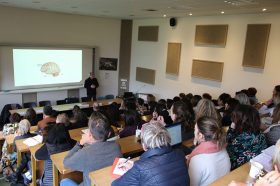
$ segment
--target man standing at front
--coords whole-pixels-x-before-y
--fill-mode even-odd
[[[96,100],[96,88],[100,87],[99,86],[99,84],[96,78],[95,77],[93,72],[90,72],[90,77],[85,80],[84,87],[85,88],[87,89],[87,97],[91,99]]]

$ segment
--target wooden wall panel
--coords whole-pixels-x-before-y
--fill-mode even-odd
[[[136,67],[136,81],[138,81],[154,85],[155,83],[155,77],[156,71],[152,69],[143,68],[139,67]]]
[[[246,37],[245,46],[242,65],[247,67],[264,68],[266,55],[267,48],[269,37],[270,32],[271,24],[249,24],[247,28],[247,32]]]
[[[181,43],[168,43],[167,55],[166,72],[167,74],[178,75],[179,75],[180,60],[181,52]]]
[[[201,45],[216,46],[225,47],[227,38],[228,26],[229,25],[198,25],[196,26],[195,41],[195,45]]]
[[[139,26],[138,29],[138,41],[158,41],[158,38],[159,26]]]
[[[195,59],[193,60],[192,69],[192,77],[195,77],[209,80],[220,81],[220,82],[222,81],[223,69],[224,64],[223,62],[219,62],[200,60]]]

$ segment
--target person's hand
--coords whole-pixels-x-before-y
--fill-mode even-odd
[[[158,122],[165,126],[166,124],[165,125],[164,117],[162,116],[158,116],[157,119]]]
[[[256,182],[255,186],[280,186],[280,172],[279,174],[277,166],[275,166],[275,170],[268,173],[262,178],[261,178]]]
[[[236,126],[234,122],[232,122],[230,126],[232,129],[235,129]]]

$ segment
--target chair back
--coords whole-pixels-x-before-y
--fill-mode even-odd
[[[108,95],[106,95],[105,98],[108,99],[114,99],[114,95],[110,94]]]
[[[43,101],[40,101],[39,104],[40,107],[49,106],[51,106],[51,101],[47,100]]]
[[[25,108],[30,108],[37,107],[37,103],[35,102],[26,102],[28,103],[24,103],[23,106]]]
[[[61,105],[66,104],[65,100],[58,100],[56,101],[57,105]]]
[[[87,97],[81,97],[81,101],[84,102],[90,102],[91,100],[91,98]]]

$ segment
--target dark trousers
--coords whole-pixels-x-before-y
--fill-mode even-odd
[[[90,100],[96,101],[96,94],[88,94],[87,97],[91,99]]]

